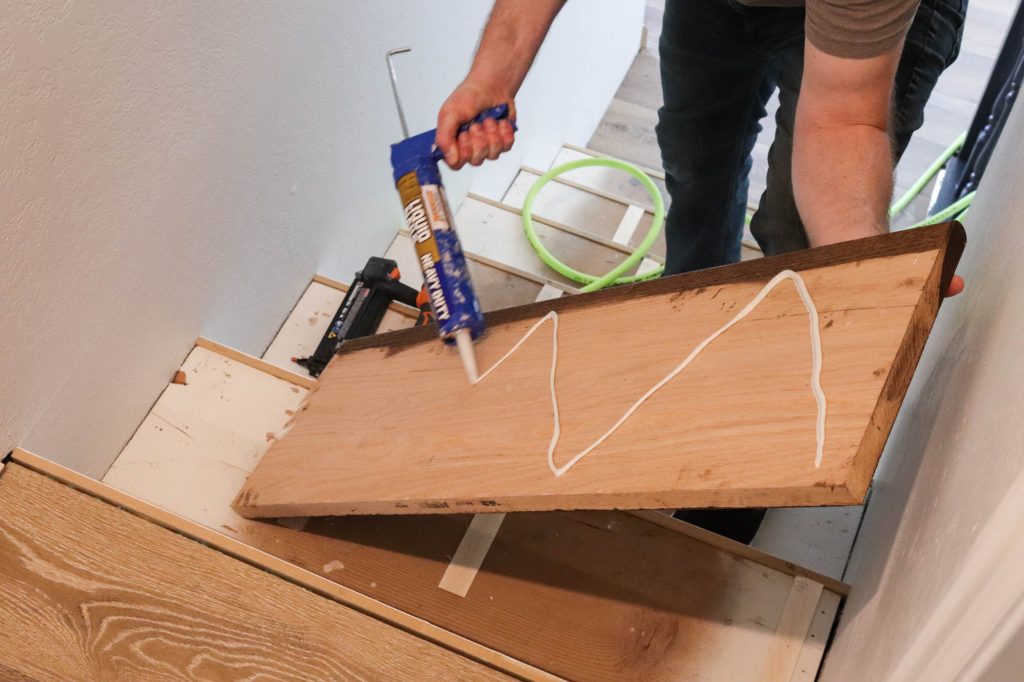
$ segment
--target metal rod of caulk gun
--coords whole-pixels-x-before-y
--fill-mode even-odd
[[[412,48],[406,47],[401,48],[395,48],[387,51],[386,56],[386,60],[390,76],[390,80],[394,98],[400,121],[404,139],[409,139],[409,132],[407,123],[397,87],[397,74],[392,59],[394,55],[410,52]]]

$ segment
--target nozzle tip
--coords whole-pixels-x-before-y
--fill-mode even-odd
[[[479,381],[479,376],[472,337],[469,329],[460,329],[455,334],[455,340],[458,349],[469,380],[472,385]]]

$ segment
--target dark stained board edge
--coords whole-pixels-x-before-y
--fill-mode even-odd
[[[854,261],[948,248],[944,258],[942,288],[947,285],[962,252],[966,237],[961,223],[951,222],[900,231],[786,254],[768,257],[605,289],[599,291],[543,301],[486,313],[487,327],[528,319],[535,319],[551,311],[576,310],[628,300],[750,281],[766,281],[783,269],[799,271],[831,266]],[[374,348],[389,348],[389,354],[424,341],[437,339],[437,326],[432,324],[346,341],[339,350],[338,355]]]
[[[301,509],[290,503],[272,504],[260,503],[258,492],[242,489],[231,506],[240,516],[250,519],[363,515],[462,514],[591,510],[622,510],[693,508],[734,508],[736,495],[742,492],[745,507],[778,507],[780,497],[798,501],[784,506],[848,506],[863,502],[863,492],[858,497],[845,482],[831,482],[826,480],[803,486],[716,490],[710,489],[599,493],[592,492],[562,493],[553,500],[551,495],[519,495],[507,499],[497,496],[470,498],[435,497],[382,500],[362,500],[357,503],[335,502],[308,502],[301,505]]]
[[[947,289],[966,245],[966,235],[961,224],[953,222],[942,243],[943,258],[937,260],[926,282],[898,350],[854,459],[846,484],[857,499],[863,500],[905,397]]]

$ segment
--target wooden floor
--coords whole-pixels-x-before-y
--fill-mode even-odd
[[[897,170],[896,195],[902,194],[958,135],[968,127],[1006,33],[1015,5],[1011,0],[971,0],[959,59],[941,77],[926,108],[925,124],[914,137]],[[590,148],[653,168],[661,168],[660,152],[654,134],[658,106],[662,103],[658,53],[658,43],[666,0],[649,0],[646,13],[647,40],[589,144]],[[753,168],[750,179],[749,203],[755,204],[764,189],[768,147],[774,135],[774,115],[777,108],[777,98],[773,97],[762,125],[764,129],[753,152]],[[897,225],[911,224],[924,216],[927,205],[927,192],[896,221]]]
[[[503,675],[448,650],[232,558],[17,463],[6,464],[0,482],[0,680],[252,680],[509,679]]]

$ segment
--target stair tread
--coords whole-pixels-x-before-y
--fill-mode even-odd
[[[538,276],[548,278],[574,288],[580,286],[543,264],[524,236],[519,213],[511,207],[503,208],[468,196],[456,215],[460,238],[465,250],[494,259]],[[538,237],[548,250],[570,267],[594,275],[603,274],[623,261],[628,254],[620,250],[594,242],[574,234],[540,222],[534,222]]]
[[[239,517],[230,507],[231,501],[274,438],[283,433],[285,426],[307,393],[306,389],[208,349],[195,347],[181,366],[187,384],[169,384],[101,481],[105,483],[212,528],[229,526],[237,529],[252,522]]]
[[[464,245],[468,264],[475,291],[485,312],[532,302],[544,286],[548,285],[548,281],[539,277],[528,278],[490,264],[479,259],[477,254],[470,252]],[[403,280],[418,288],[422,285],[422,276],[416,261],[415,249],[411,238],[405,232],[399,232],[386,253],[386,257],[396,260],[403,274]],[[406,278],[407,269],[416,266],[415,276]]]
[[[575,170],[565,176],[574,182],[617,195],[645,208],[652,209],[653,205],[646,189],[639,181],[622,171],[604,167],[587,167]],[[561,149],[550,166],[551,168],[575,160],[606,156],[595,152],[585,152],[568,146]],[[666,199],[668,195],[663,178],[651,176],[654,183]]]
[[[636,205],[643,209],[643,213],[628,239],[620,243],[636,248],[647,234],[653,221],[653,213],[641,205],[625,203],[566,184],[555,181],[550,183],[537,195],[534,206],[535,216],[565,224],[591,233],[602,238],[615,241],[617,231],[630,205]],[[524,168],[517,175],[502,202],[521,210],[527,193],[540,176],[539,172]],[[649,253],[664,259],[665,251],[665,240],[663,230]]]

